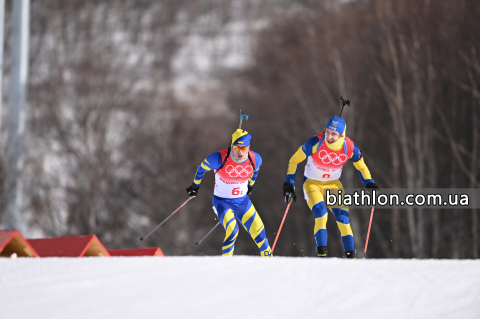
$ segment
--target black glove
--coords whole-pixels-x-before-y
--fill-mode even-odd
[[[186,188],[186,193],[187,191],[188,196],[192,196],[196,197],[198,193],[199,187],[200,186],[198,186],[193,183],[192,184],[190,187]]]
[[[253,186],[248,185],[248,189],[247,194],[248,195],[250,196],[252,192]]]
[[[296,199],[295,190],[292,184],[288,182],[284,182],[283,187],[283,195],[286,203],[289,203],[291,199],[292,197],[294,202]]]
[[[380,188],[374,183],[368,183],[366,186],[367,189],[377,190],[375,191],[380,192]]]

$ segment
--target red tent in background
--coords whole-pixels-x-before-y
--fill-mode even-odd
[[[20,257],[83,257],[102,256],[106,257],[115,256],[139,256],[164,257],[162,250],[158,247],[130,249],[125,249],[111,250],[107,251],[96,235],[92,235],[31,239],[25,240],[18,230],[0,230],[0,257],[9,257],[14,253]]]
[[[103,245],[95,235],[85,235],[83,236],[57,237],[53,238],[29,239],[28,241],[37,252],[40,257],[92,257],[97,256],[110,257],[110,255]]]
[[[112,257],[115,256],[131,256],[129,257],[138,256],[147,256],[160,257],[164,257],[164,255],[162,251],[159,247],[152,247],[150,248],[125,249],[111,250],[108,251]]]
[[[0,257],[9,257],[14,253],[20,257],[39,257],[39,254],[35,250],[21,234],[18,230],[0,230]]]

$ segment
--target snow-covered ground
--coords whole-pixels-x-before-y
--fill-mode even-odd
[[[212,257],[169,257],[163,258],[141,257],[85,258],[0,258],[0,318],[89,318],[304,318],[480,318],[480,260],[362,260],[277,257],[266,259],[249,256],[236,256],[232,258]]]

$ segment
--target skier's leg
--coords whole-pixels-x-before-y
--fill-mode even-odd
[[[334,208],[333,207],[332,211],[334,215],[337,222],[338,227],[341,233],[343,245],[344,246],[345,252],[349,252],[354,251],[354,239],[352,230],[349,221],[349,216],[348,209]]]
[[[323,190],[316,182],[311,180],[307,179],[303,185],[305,198],[307,202],[315,217],[314,235],[317,247],[320,255],[320,250],[326,254],[327,238],[327,232],[326,228],[328,217],[328,212],[324,203]]]
[[[223,242],[222,249],[222,256],[233,256],[235,242],[237,238],[239,229],[235,218],[234,214],[231,209],[228,209],[223,215],[221,219],[222,224],[226,231],[226,234]]]
[[[347,205],[339,207],[331,208],[334,215],[339,229],[341,233],[343,246],[344,246],[345,252],[354,252],[354,241],[353,232],[349,220],[349,214]],[[336,180],[324,186],[332,191],[341,190],[343,193],[343,186],[340,180]]]
[[[222,249],[222,256],[233,256],[235,242],[237,238],[239,229],[232,209],[226,202],[214,198],[213,202],[215,210],[221,223],[226,231],[226,234],[223,242]]]
[[[238,207],[238,212],[245,212],[242,214],[238,214],[242,224],[246,230],[250,235],[257,245],[260,251],[260,255],[263,257],[271,257],[271,249],[267,238],[265,232],[265,228],[263,223],[258,213],[253,205],[250,200],[248,196],[245,197],[246,201],[243,203],[242,207]]]

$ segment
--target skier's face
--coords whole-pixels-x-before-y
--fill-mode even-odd
[[[339,133],[335,131],[330,129],[326,129],[325,132],[325,137],[327,141],[327,142],[331,144],[335,142],[340,138],[340,134]]]
[[[234,145],[233,150],[235,156],[238,160],[242,160],[245,159],[248,153],[249,148],[245,146],[242,146]]]

